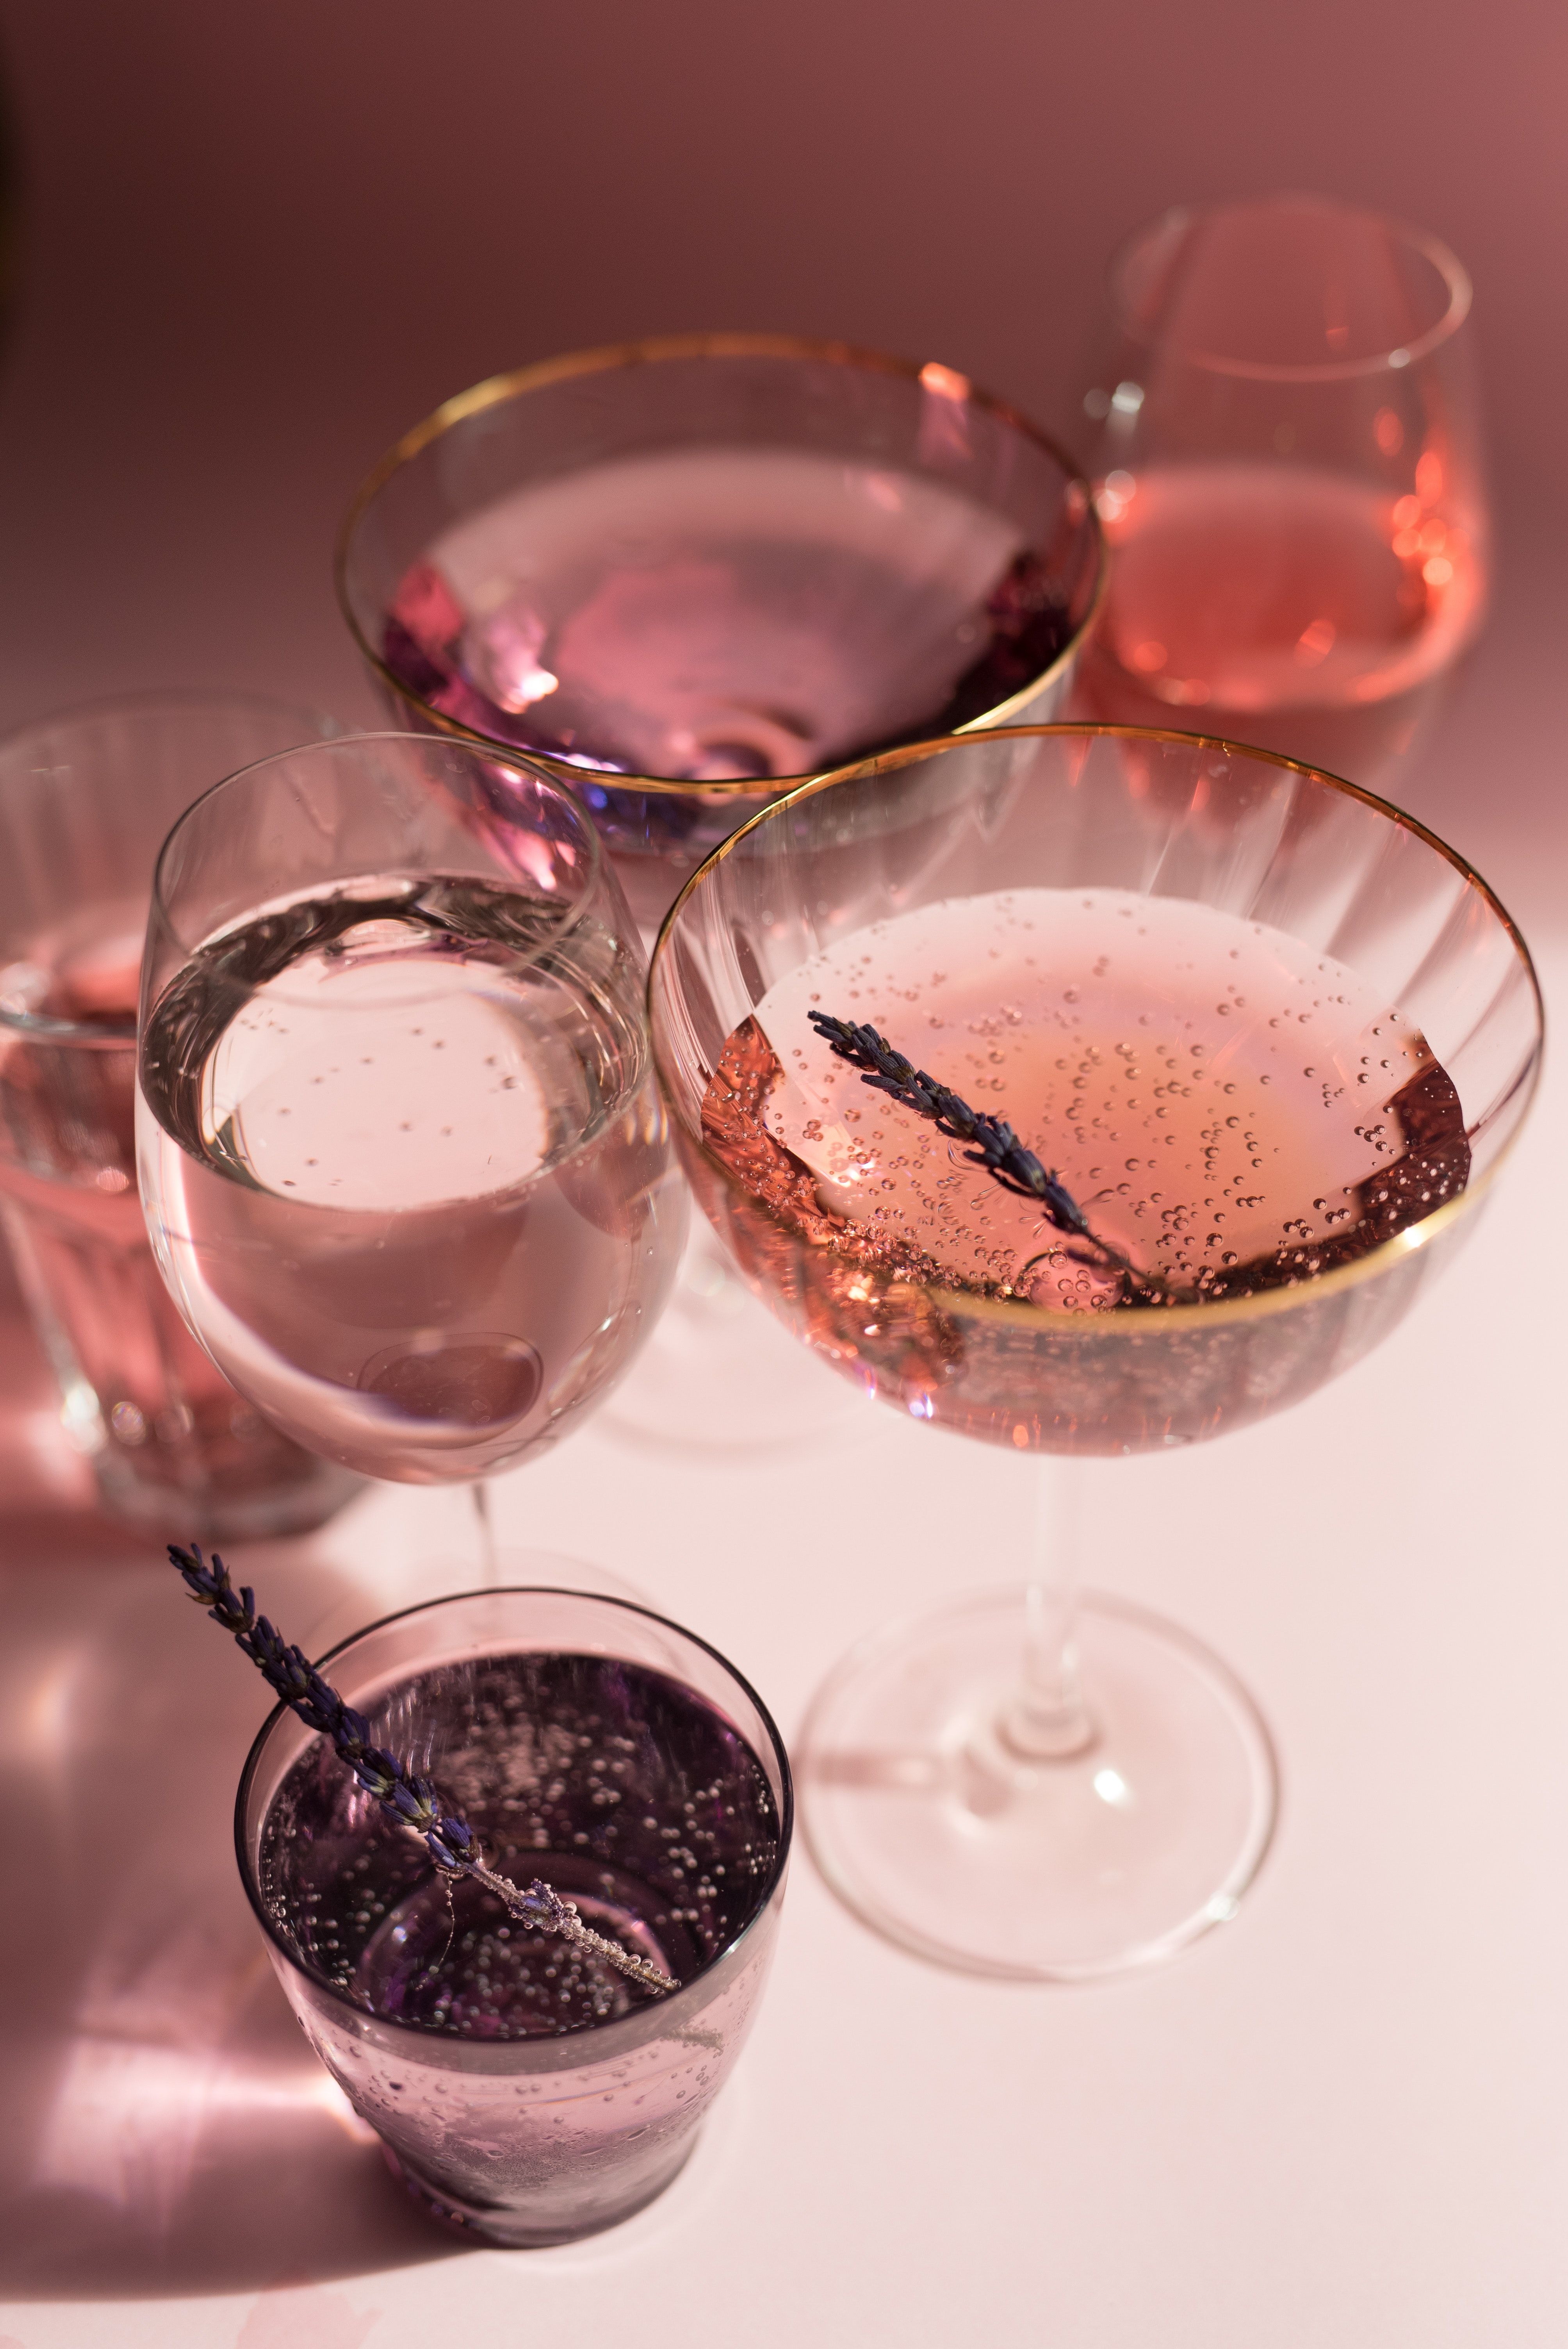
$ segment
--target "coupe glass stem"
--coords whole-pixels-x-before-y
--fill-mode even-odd
[[[1071,1458],[1041,1461],[1035,1468],[1032,1571],[1026,1599],[1026,1625],[1020,1682],[1006,1707],[998,1728],[1003,1744],[1016,1755],[1032,1762],[1065,1759],[1080,1754],[1094,1742],[1095,1729],[1084,1702],[1078,1664],[1078,1621],[1084,1507],[1085,1464]]]
[[[479,1587],[491,1588],[499,1587],[499,1568],[488,1479],[480,1478],[469,1485],[477,1531],[479,1574]]]

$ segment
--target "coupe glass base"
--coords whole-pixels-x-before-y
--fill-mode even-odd
[[[1276,1814],[1277,1777],[1269,1733],[1246,1692],[1217,1658],[1171,1623],[1103,1596],[1084,1600],[1076,1644],[1092,1735],[1082,1750],[1062,1760],[1027,1761],[1010,1754],[996,1727],[1016,1691],[1026,1637],[1026,1591],[1021,1588],[990,1592],[877,1635],[847,1656],[813,1702],[799,1758],[805,1835],[820,1871],[846,1905],[874,1930],[923,1958],[966,1971],[1004,1979],[1080,1982],[1130,1972],[1161,1962],[1235,1912],[1268,1847]]]

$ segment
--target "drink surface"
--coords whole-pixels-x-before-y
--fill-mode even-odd
[[[418,1750],[448,1810],[459,1810],[480,1841],[486,1866],[521,1885],[539,1876],[576,1904],[585,1923],[644,1955],[684,1983],[732,1944],[767,1899],[777,1857],[779,1818],[766,1776],[752,1749],[721,1713],[680,1681],[615,1658],[546,1653],[485,1657],[417,1676],[377,1701],[372,1719],[377,1739],[399,1751]],[[591,2029],[659,1999],[589,1953],[524,1928],[496,1898],[465,1878],[451,1885],[436,1874],[419,1839],[395,1827],[319,1739],[285,1776],[263,1826],[257,1880],[270,1915],[297,1961],[372,2013],[433,2033],[488,2040],[548,2037]]]
[[[1008,518],[934,479],[802,450],[700,449],[617,460],[518,491],[448,530],[403,579],[385,629],[386,664],[412,692],[475,730],[604,771],[704,781],[803,774],[899,740],[947,730],[995,706],[1051,666],[1071,632],[1048,571]]]
[[[1059,1311],[1100,1313],[1218,1300],[1308,1279],[1373,1247],[1465,1186],[1470,1150],[1456,1092],[1422,1037],[1351,970],[1282,932],[1191,901],[1110,890],[1022,889],[934,904],[858,931],[775,984],[728,1044],[704,1105],[707,1139],[756,1199],[820,1245],[937,1288],[1024,1299]],[[1082,1207],[1095,1236],[1155,1284],[1142,1289],[1045,1221],[1037,1202],[1013,1196],[918,1113],[867,1085],[808,1024],[811,1009],[877,1029],[894,1048],[982,1112],[1007,1120]]]
[[[555,947],[559,911],[519,889],[468,879],[392,875],[263,909],[199,951],[152,1009],[142,1050],[141,1176],[154,1226],[191,1320],[236,1385],[300,1441],[368,1473],[425,1482],[477,1474],[552,1439],[624,1365],[661,1299],[679,1213],[660,1110],[614,944],[590,927]]]
[[[1415,722],[1417,699],[1451,666],[1478,626],[1485,579],[1472,534],[1413,493],[1398,499],[1325,469],[1241,461],[1165,466],[1109,476],[1097,500],[1112,553],[1110,589],[1080,668],[1077,697],[1086,714],[1124,722],[1193,728],[1315,761],[1335,771],[1363,771],[1402,748]]]

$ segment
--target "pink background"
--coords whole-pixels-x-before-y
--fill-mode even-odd
[[[1564,1108],[1551,1083],[1501,1201],[1444,1289],[1374,1360],[1289,1418],[1172,1462],[1130,1463],[1104,1503],[1102,1579],[1212,1639],[1259,1694],[1285,1754],[1282,1839],[1239,1923],[1150,1981],[1074,1995],[1003,1990],[915,1967],[854,1927],[799,1862],[779,1979],[737,2088],[688,2177],[635,2226],[581,2251],[453,2259],[391,2197],[288,2029],[232,1885],[224,1816],[258,1695],[152,1562],[90,1519],[36,1357],[7,1325],[1,1630],[0,2349],[401,2349],[453,2333],[670,2344],[1037,2342],[1063,2349],[1548,2348],[1568,2326],[1568,1898],[1562,1881],[1568,1759],[1561,1469]],[[1120,235],[1170,201],[1295,185],[1388,208],[1440,233],[1471,268],[1503,526],[1501,600],[1440,739],[1402,794],[1477,860],[1526,924],[1553,999],[1568,999],[1563,725],[1568,353],[1568,18],[1542,4],[1104,0],[1073,12],[1007,0],[2,0],[0,20],[27,179],[19,306],[0,369],[0,726],[123,688],[231,683],[369,711],[331,599],[327,553],[348,490],[387,443],[443,397],[489,372],[591,342],[709,324],[785,328],[940,358],[1068,428],[1105,258]],[[849,1637],[972,1578],[974,1508],[1010,1539],[1028,1505],[994,1461],[882,1414],[859,1452],[762,1464],[641,1457],[600,1427],[501,1490],[508,1535],[616,1563],[757,1674],[787,1726]],[[418,1590],[432,1541],[461,1552],[461,1511],[439,1495],[369,1502],[307,1552],[244,1559],[309,1641]],[[187,1743],[170,1732],[175,1677],[196,1693]]]

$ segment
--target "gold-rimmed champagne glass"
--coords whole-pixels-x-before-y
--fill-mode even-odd
[[[1542,1007],[1527,950],[1494,896],[1455,853],[1388,805],[1325,773],[1210,739],[1064,725],[913,746],[803,787],[727,841],[687,886],[664,926],[649,977],[655,1057],[690,1182],[752,1288],[822,1360],[893,1408],[1010,1452],[1050,1454],[1077,1498],[1084,1549],[1115,1511],[1115,1479],[1097,1460],[1206,1441],[1305,1398],[1385,1336],[1472,1224],[1527,1110],[1540,1059]],[[1275,1773],[1263,1721],[1227,1668],[1174,1626],[1107,1599],[1072,1599],[1076,1562],[1059,1544],[1030,1587],[977,1590],[937,1615],[879,1634],[841,1665],[815,1701],[799,1759],[808,1835],[829,1880],[866,1920],[925,1957],[996,1976],[1082,1980],[1157,1961],[1233,1913],[1269,1843]],[[847,1062],[820,1030],[824,1018],[862,1032]]]
[[[1109,317],[1084,404],[1088,462],[1112,554],[1110,590],[1078,675],[1073,708],[1088,718],[1151,725],[1189,725],[1313,761],[1378,789],[1408,760],[1483,620],[1491,585],[1491,527],[1474,367],[1470,282],[1457,258],[1437,239],[1371,212],[1316,196],[1281,195],[1169,212],[1128,240],[1109,270]]]
[[[1099,526],[1072,460],[1025,419],[949,367],[778,335],[674,336],[558,357],[472,388],[411,430],[377,467],[352,504],[338,550],[339,596],[351,630],[399,722],[526,756],[570,784],[590,808],[648,936],[689,873],[736,824],[796,781],[901,740],[1055,714],[1102,582]],[[701,1233],[655,1345],[656,1364],[614,1408],[632,1432],[662,1441],[759,1443],[791,1437],[839,1414],[838,1399],[777,1346]]]

